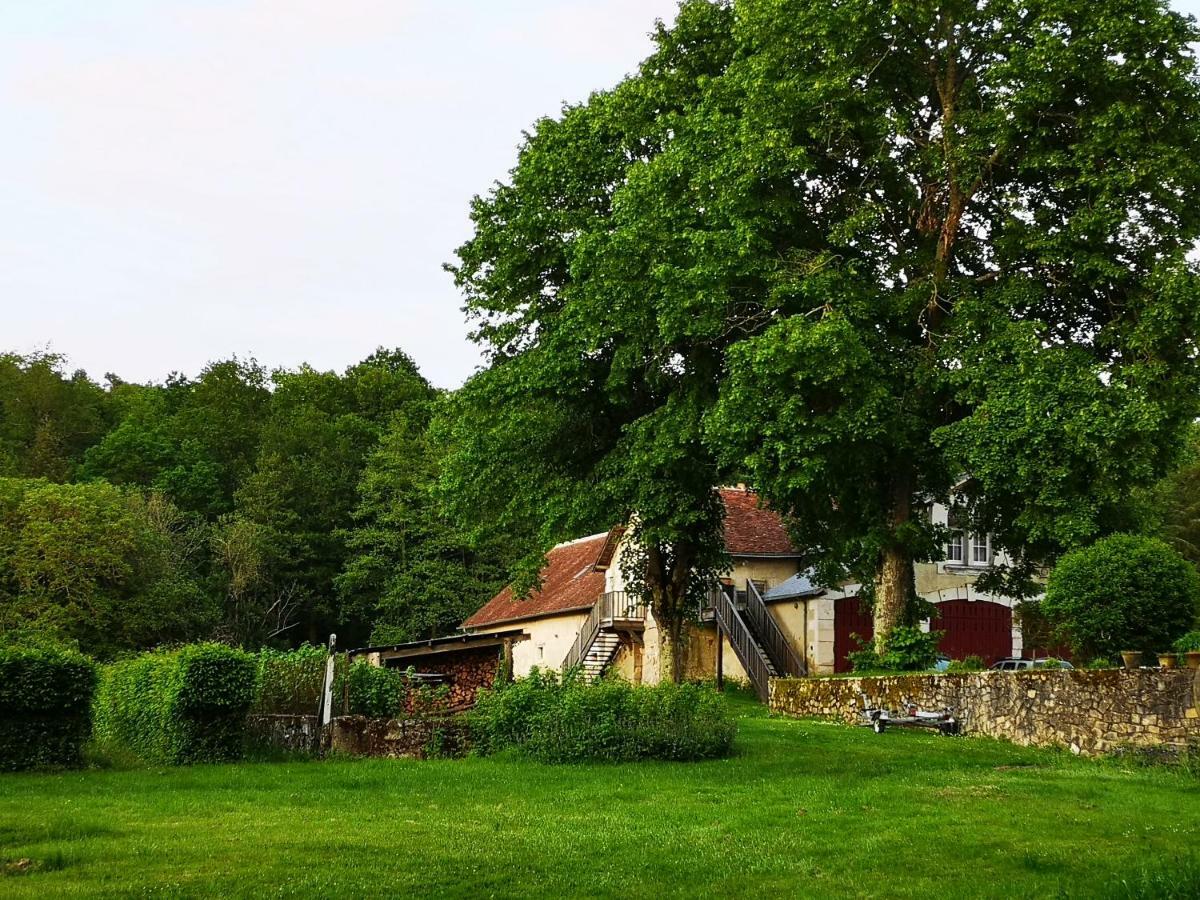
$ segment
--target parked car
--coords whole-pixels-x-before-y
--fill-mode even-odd
[[[989,668],[994,670],[1009,671],[1018,671],[1044,667],[1050,664],[1059,668],[1072,669],[1073,665],[1069,661],[1052,658],[1028,659],[1014,658],[1006,658],[993,663]]]

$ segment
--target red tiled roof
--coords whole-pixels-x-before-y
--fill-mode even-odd
[[[604,572],[624,531],[621,525],[608,532],[558,545],[547,554],[547,564],[540,573],[541,586],[525,599],[515,597],[509,585],[463,623],[462,628],[473,629],[500,623],[589,609],[604,591]],[[732,556],[797,556],[779,515],[770,509],[759,506],[757,493],[740,488],[721,488],[720,494],[725,507],[724,533],[727,552]]]
[[[607,532],[556,546],[547,555],[547,563],[540,574],[542,585],[523,600],[514,596],[511,586],[505,588],[464,622],[462,627],[469,629],[504,622],[590,608],[603,593],[605,578],[604,572],[594,567],[608,540]]]
[[[727,552],[732,556],[747,555],[798,555],[777,512],[759,505],[759,498],[755,492],[741,488],[720,488],[720,494],[725,507],[724,533]]]

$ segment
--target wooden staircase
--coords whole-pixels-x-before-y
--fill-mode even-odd
[[[616,632],[601,630],[582,660],[581,665],[582,672],[587,680],[596,680],[602,676],[614,659],[621,642],[620,637]]]
[[[592,607],[561,667],[563,673],[579,667],[587,679],[593,680],[602,676],[614,659],[620,646],[622,634],[636,635],[645,629],[646,607],[637,595],[625,592],[610,592],[602,595]]]
[[[710,596],[712,618],[718,627],[718,639],[722,634],[727,638],[760,699],[767,700],[770,678],[782,676],[801,676],[807,673],[805,664],[792,647],[771,615],[753,582],[749,582],[743,596],[731,588],[718,588]]]

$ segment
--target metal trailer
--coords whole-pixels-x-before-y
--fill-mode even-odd
[[[881,734],[890,726],[924,728],[935,730],[944,735],[959,735],[961,726],[961,722],[950,707],[937,711],[922,710],[915,704],[905,700],[902,711],[891,710],[871,704],[865,693],[862,693],[861,726],[872,728],[875,733]]]

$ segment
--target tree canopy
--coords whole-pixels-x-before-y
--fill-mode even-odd
[[[944,536],[925,514],[931,501],[963,497],[974,525],[1015,559],[992,583],[1020,596],[1037,564],[1127,523],[1129,491],[1162,475],[1196,406],[1196,270],[1185,258],[1199,236],[1197,144],[1200,110],[1193,54],[1196,27],[1157,0],[876,2],[872,0],[690,0],[672,27],[658,28],[656,52],[625,82],[536,124],[509,179],[473,205],[475,232],[453,268],[493,364],[463,391],[465,440],[450,480],[453,491],[513,519],[534,516],[549,533],[636,509],[652,545],[678,548],[682,559],[713,558],[711,487],[721,479],[748,478],[791,520],[796,541],[827,579],[858,579],[875,601],[877,643],[913,610],[912,562],[939,558]]]

